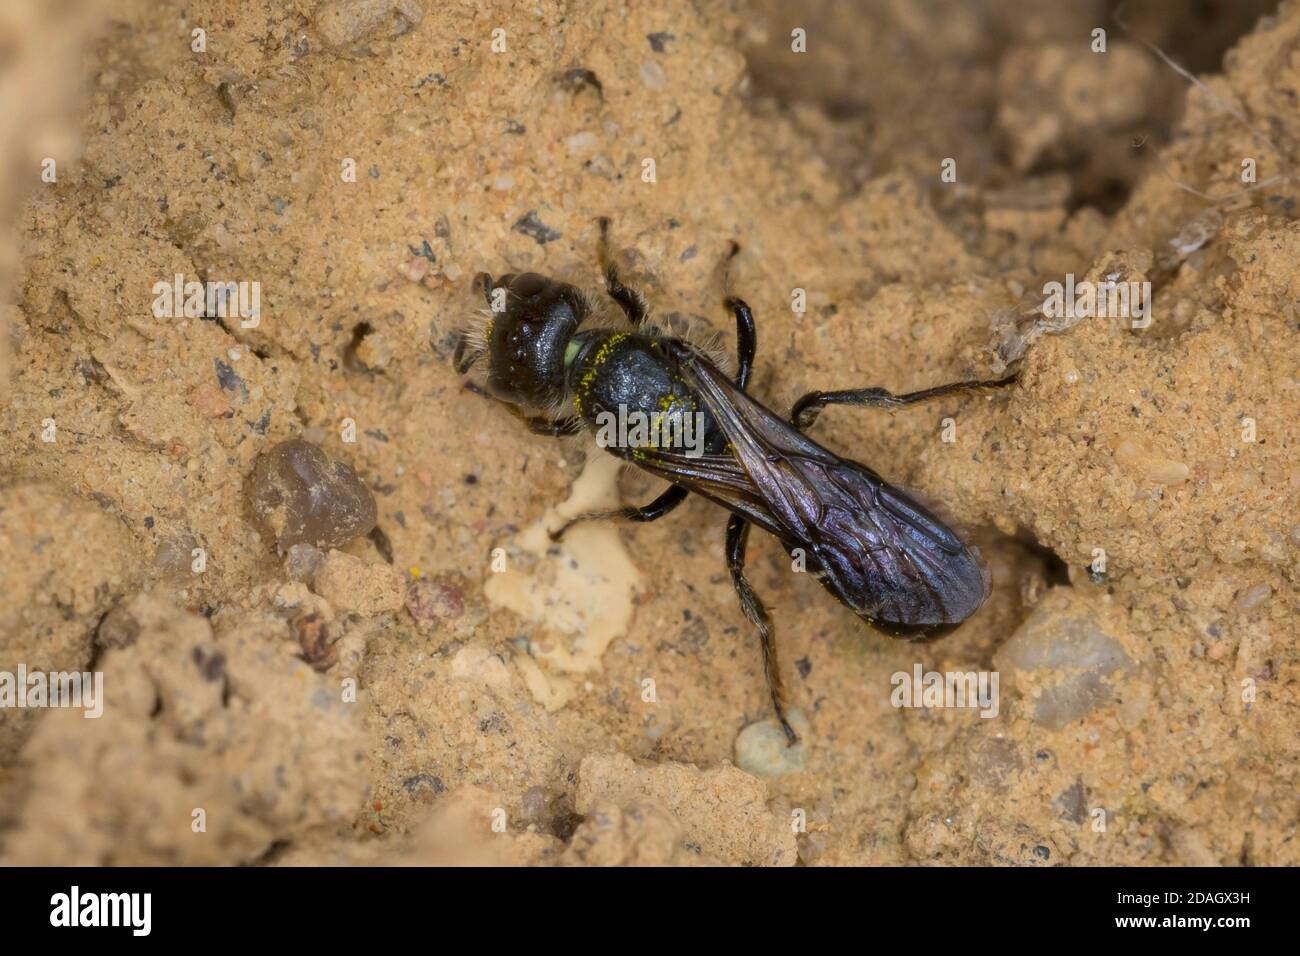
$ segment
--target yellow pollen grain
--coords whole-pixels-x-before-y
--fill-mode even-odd
[[[574,396],[574,405],[577,412],[581,414],[581,402],[583,394],[589,389],[600,367],[609,357],[615,347],[622,341],[628,337],[629,333],[620,333],[612,334],[609,339],[601,344],[592,358],[589,366],[579,383]]]

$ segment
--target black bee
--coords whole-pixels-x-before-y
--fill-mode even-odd
[[[896,408],[966,389],[1004,386],[1015,380],[967,381],[897,396],[878,388],[808,393],[796,402],[787,421],[745,393],[757,345],[752,310],[738,297],[724,300],[736,319],[738,366],[734,378],[726,376],[703,348],[648,327],[643,298],[623,284],[608,256],[608,220],[601,219],[599,256],[607,294],[619,305],[631,328],[583,328],[593,309],[578,288],[532,273],[476,276],[475,284],[490,305],[483,327],[459,337],[454,362],[462,375],[482,356],[487,355],[487,390],[471,383],[466,387],[506,402],[537,433],[560,435],[605,428],[616,413],[643,421],[698,423],[696,428],[663,429],[619,442],[602,442],[608,451],[673,484],[647,505],[577,516],[551,535],[556,541],[577,521],[613,517],[644,523],[663,517],[694,491],[732,511],[726,534],[726,561],[744,613],[758,631],[773,708],[791,745],[798,739],[786,716],[770,618],[744,575],[745,547],[751,523],[771,533],[841,602],[879,631],[913,640],[934,639],[974,614],[989,594],[989,576],[977,553],[920,502],[863,465],[836,455],[803,434],[824,406],[840,404]]]

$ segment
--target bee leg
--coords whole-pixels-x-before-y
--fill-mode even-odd
[[[729,519],[726,535],[726,551],[728,568],[744,614],[758,631],[763,654],[764,669],[774,711],[790,746],[798,743],[799,738],[786,717],[783,686],[781,681],[770,619],[763,605],[744,575],[744,565],[749,523],[736,514]]]
[[[755,356],[757,342],[755,325],[752,310],[743,300],[730,294],[730,263],[740,251],[740,245],[733,240],[722,264],[723,278],[723,285],[727,292],[723,305],[733,312],[736,322],[737,352],[738,367],[734,382],[742,391],[746,388],[750,377]]]
[[[734,383],[743,391],[746,387],[751,374],[756,350],[756,331],[752,311],[744,301],[736,297],[728,297],[723,301],[727,308],[731,309],[736,319],[737,331],[737,352],[738,368]]]
[[[882,388],[871,388],[824,392],[812,391],[802,396],[793,406],[790,416],[791,423],[800,430],[807,429],[815,420],[823,407],[840,404],[879,408],[898,408],[966,390],[1001,387],[1014,383],[1018,377],[1017,373],[999,380],[974,380],[960,382],[900,395],[895,395]]]
[[[581,420],[574,418],[550,419],[539,416],[526,416],[521,414],[520,418],[533,434],[555,437],[565,437],[577,434],[582,428]]]
[[[641,507],[631,506],[606,511],[585,513],[571,518],[557,530],[548,533],[551,540],[558,542],[569,529],[580,522],[615,518],[638,523],[654,521],[675,509],[687,496],[688,492],[685,487],[674,484],[646,505]]]
[[[738,515],[732,515],[727,526],[726,549],[728,567],[744,614],[758,631],[763,654],[764,668],[774,710],[790,745],[796,744],[799,739],[785,715],[784,695],[769,616],[744,574],[744,566],[749,524]],[[729,296],[723,302],[735,315],[737,342],[737,369],[735,383],[743,392],[751,376],[757,343],[755,324],[751,308],[739,297]],[[728,261],[738,253],[740,247],[733,242]]]
[[[477,350],[467,355],[467,350],[470,345],[467,335],[463,331],[456,336],[456,344],[453,359],[453,366],[456,373],[463,376],[481,356],[481,352]]]
[[[482,349],[477,349],[467,355],[467,351],[471,345],[467,332],[463,330],[456,334],[456,343],[453,358],[453,366],[457,374],[465,374],[483,354]],[[487,305],[491,308],[494,283],[493,277],[488,272],[481,272],[476,275],[472,283],[473,290],[483,293]]]
[[[646,317],[645,304],[640,294],[626,286],[619,280],[617,268],[610,259],[608,233],[611,220],[603,216],[598,219],[600,234],[598,249],[598,261],[605,279],[606,292],[620,307],[632,325],[640,325]]]
[[[473,382],[465,382],[462,387],[467,391],[500,403],[527,426],[534,434],[561,437],[577,434],[582,429],[582,422],[574,417],[552,419],[541,416],[530,416],[526,414],[515,405],[495,395]]]

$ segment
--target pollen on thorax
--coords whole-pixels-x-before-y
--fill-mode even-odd
[[[581,416],[582,412],[581,404],[583,396],[590,388],[601,366],[610,356],[617,345],[629,337],[629,333],[621,332],[612,335],[599,345],[580,381],[575,391],[574,400],[575,409]],[[566,363],[568,358],[566,349]]]

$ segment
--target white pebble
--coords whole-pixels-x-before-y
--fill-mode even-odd
[[[667,78],[661,66],[656,61],[647,61],[642,64],[640,71],[641,78],[646,87],[653,90],[662,90],[666,86]]]
[[[808,724],[801,712],[793,711],[788,716],[791,724],[799,735],[800,742],[790,747],[784,732],[774,716],[744,727],[737,736],[734,746],[736,764],[742,769],[757,776],[772,778],[803,771],[805,763],[805,748],[803,743],[808,733]]]

